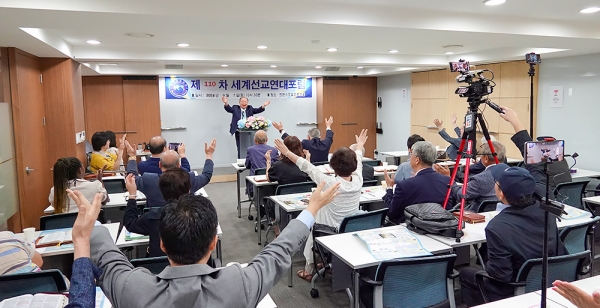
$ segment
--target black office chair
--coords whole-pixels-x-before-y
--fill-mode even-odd
[[[143,258],[130,260],[131,264],[135,267],[142,267],[148,269],[152,273],[156,275],[163,271],[166,267],[170,265],[167,256],[161,256],[163,257]]]
[[[363,160],[362,163],[368,165],[375,167],[380,165],[381,163],[381,161],[379,160]]]
[[[126,191],[125,180],[126,179],[122,179],[119,178],[115,179],[107,179],[103,180],[104,187],[106,190],[108,194],[118,193],[122,193]]]
[[[253,190],[248,190],[248,195],[250,199],[250,202],[248,210],[248,220],[252,221],[253,219],[254,221],[254,217],[251,213],[252,206],[254,205],[254,200],[253,196],[254,192]],[[255,170],[254,175],[266,175],[266,168],[260,168]],[[245,184],[248,185],[248,182]],[[254,206],[258,206],[260,205],[256,205]]]
[[[362,187],[369,187],[376,186],[380,183],[379,182],[378,180],[370,180],[368,181],[363,181],[363,183]]]
[[[27,294],[46,293],[55,293],[67,291],[67,286],[62,274],[59,270],[55,269],[43,271],[4,275],[0,275],[0,301],[9,298]]]
[[[575,182],[558,183],[554,191],[555,200],[563,203],[583,210],[587,210],[582,200],[587,184],[588,186],[589,181],[579,181]]]
[[[331,268],[331,257],[324,249],[324,248],[315,241],[315,237],[351,232],[380,228],[384,224],[388,208],[384,208],[378,210],[346,217],[342,220],[337,233],[329,231],[329,228],[319,229],[318,226],[313,227],[312,233],[313,241],[313,251],[317,251],[318,255],[323,263],[324,267],[317,271],[317,274],[313,276],[311,283],[311,289],[310,294],[313,299],[319,296],[318,288],[316,290],[316,280],[318,276],[324,278],[327,270]],[[349,290],[347,290],[348,295],[350,296]]]
[[[283,195],[301,193],[307,193],[311,192],[312,188],[317,187],[316,183],[312,182],[303,182],[299,183],[295,183],[282,185],[278,185],[275,192],[275,195]],[[272,200],[268,197],[263,198],[266,209],[265,208],[266,215],[266,222],[268,223],[268,227],[265,233],[265,241],[264,246],[268,245],[268,234],[273,228],[274,223],[271,222],[271,218],[269,215],[270,208],[275,206]],[[278,224],[279,222],[275,220],[275,224]]]
[[[50,230],[68,228],[72,228],[78,214],[77,212],[72,212],[74,213],[69,213],[55,214],[43,216],[40,217],[40,230]],[[101,224],[105,222],[104,215],[104,211],[105,210],[101,209],[98,216],[98,220]]]
[[[478,207],[476,212],[479,213],[486,212],[495,211],[497,206],[498,200],[488,200],[481,202],[481,203]]]
[[[317,166],[329,164],[329,163],[328,161],[325,161],[321,162],[317,162],[311,163],[315,166]]]

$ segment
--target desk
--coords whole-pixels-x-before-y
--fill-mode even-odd
[[[589,294],[599,289],[600,289],[600,276],[596,276],[572,282],[571,283],[576,286],[580,288],[584,291]],[[551,288],[547,288],[547,303],[555,303],[563,307],[576,308],[576,306],[574,305]],[[541,301],[541,290],[533,292],[539,295]]]
[[[254,188],[254,204],[256,208],[257,229],[258,237],[258,245],[261,245],[262,232],[260,224],[261,220],[260,213],[260,190],[265,187],[270,186],[276,186],[279,184],[276,182],[270,182],[266,181],[256,182],[255,178],[258,176],[247,176],[246,178],[249,182],[253,184]]]
[[[241,186],[241,182],[240,184],[241,178],[241,173],[245,171],[246,170],[245,166],[240,166],[236,163],[231,163],[231,164],[236,171],[237,183],[237,200],[238,218],[241,218],[241,191],[240,193]]]
[[[511,166],[515,166],[519,164],[519,163],[523,161],[522,159],[508,158],[507,159],[507,164]],[[449,160],[437,163],[438,165],[442,165],[452,167],[454,166],[456,161],[454,160]],[[466,159],[462,157],[459,164],[461,167],[466,165]],[[474,164],[476,163],[476,160],[472,159],[471,161],[473,165]]]
[[[532,292],[521,295],[512,297],[506,299],[488,303],[474,307],[481,308],[495,308],[518,307],[526,307],[530,308],[539,307],[541,296],[535,292]],[[552,305],[552,302],[548,301],[546,306],[549,308],[557,307]],[[563,306],[558,306],[559,307]]]
[[[118,193],[108,194],[109,198],[109,202],[102,206],[102,208],[109,208],[126,206],[127,202],[126,198],[129,194],[125,192],[123,193]],[[146,203],[146,197],[141,191],[137,191],[138,201],[137,200],[138,205],[142,205]],[[54,209],[52,205],[50,205],[44,210],[44,214],[54,214]]]
[[[354,307],[360,307],[359,284],[359,280],[360,276],[357,270],[379,265],[381,261],[374,258],[369,251],[365,243],[353,233],[344,233],[335,235],[318,237],[315,240],[349,267],[352,271],[353,276],[354,300]],[[424,248],[433,254],[437,254],[451,252],[452,248],[444,244],[422,235],[412,233],[421,243]],[[373,231],[383,231],[406,227],[400,226],[373,229]]]
[[[596,171],[587,170],[578,168],[573,168],[578,172],[572,173],[571,172],[571,176],[573,179],[584,178],[599,178],[600,176],[600,172]]]
[[[395,163],[395,165],[400,165],[400,161],[402,157],[406,157],[410,155],[409,154],[408,150],[404,151],[394,151],[384,152],[380,152],[380,154],[394,157]]]
[[[586,197],[582,199],[583,201],[591,203],[598,205],[600,205],[600,196],[596,196],[592,197]]]

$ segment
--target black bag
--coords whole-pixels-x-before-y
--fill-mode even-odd
[[[455,216],[440,205],[436,203],[423,203],[421,204],[416,204],[406,207],[404,212],[407,226],[409,230],[422,234],[431,234],[440,235],[448,237],[456,237],[456,232],[458,228],[458,221]]]

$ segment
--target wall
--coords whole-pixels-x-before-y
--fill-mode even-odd
[[[570,154],[576,152],[580,155],[577,159],[577,167],[593,170],[600,170],[597,161],[600,146],[598,142],[598,117],[600,110],[600,54],[589,55],[543,60],[542,64],[537,68],[536,72],[539,76],[539,82],[537,120],[537,129],[538,135],[549,135],[565,140],[565,153]],[[549,108],[551,86],[564,86],[564,100],[562,108]],[[572,96],[569,95],[569,89],[572,89]]]
[[[383,134],[377,134],[377,148],[378,152],[391,151],[406,150],[406,141],[410,134],[410,117],[411,73],[397,75],[380,77],[377,78],[377,96],[382,98],[382,108],[377,108],[377,121],[382,123]],[[407,90],[406,99],[402,99],[402,88]]]
[[[167,131],[162,131],[162,135],[166,138],[167,142],[181,142],[185,143],[189,160],[193,169],[202,168],[205,160],[204,143],[210,142],[213,138],[217,138],[217,145],[216,154],[213,158],[216,167],[224,167],[231,166],[231,163],[236,161],[237,152],[234,137],[228,133],[232,115],[226,112],[220,99],[205,99],[191,100],[165,99],[165,89],[164,78],[160,77],[159,82],[160,111],[162,127],[185,127],[185,130]],[[273,121],[282,121],[285,129],[289,134],[301,137],[306,136],[308,130],[316,125],[295,125],[298,121],[296,106],[299,102],[316,105],[316,96],[318,84],[314,81],[312,98],[294,99],[286,99],[278,98],[270,99],[271,103],[261,115]],[[274,139],[280,138],[280,134],[272,127],[268,132],[269,144],[273,145]],[[264,103],[265,99],[250,99],[250,105],[258,107]],[[229,104],[238,104],[233,98]]]

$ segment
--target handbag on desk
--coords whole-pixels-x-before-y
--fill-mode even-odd
[[[404,211],[407,228],[412,231],[422,234],[434,234],[449,237],[455,237],[458,226],[458,221],[453,214],[446,210],[440,205],[436,203],[424,203],[420,204],[416,204],[406,207]]]

